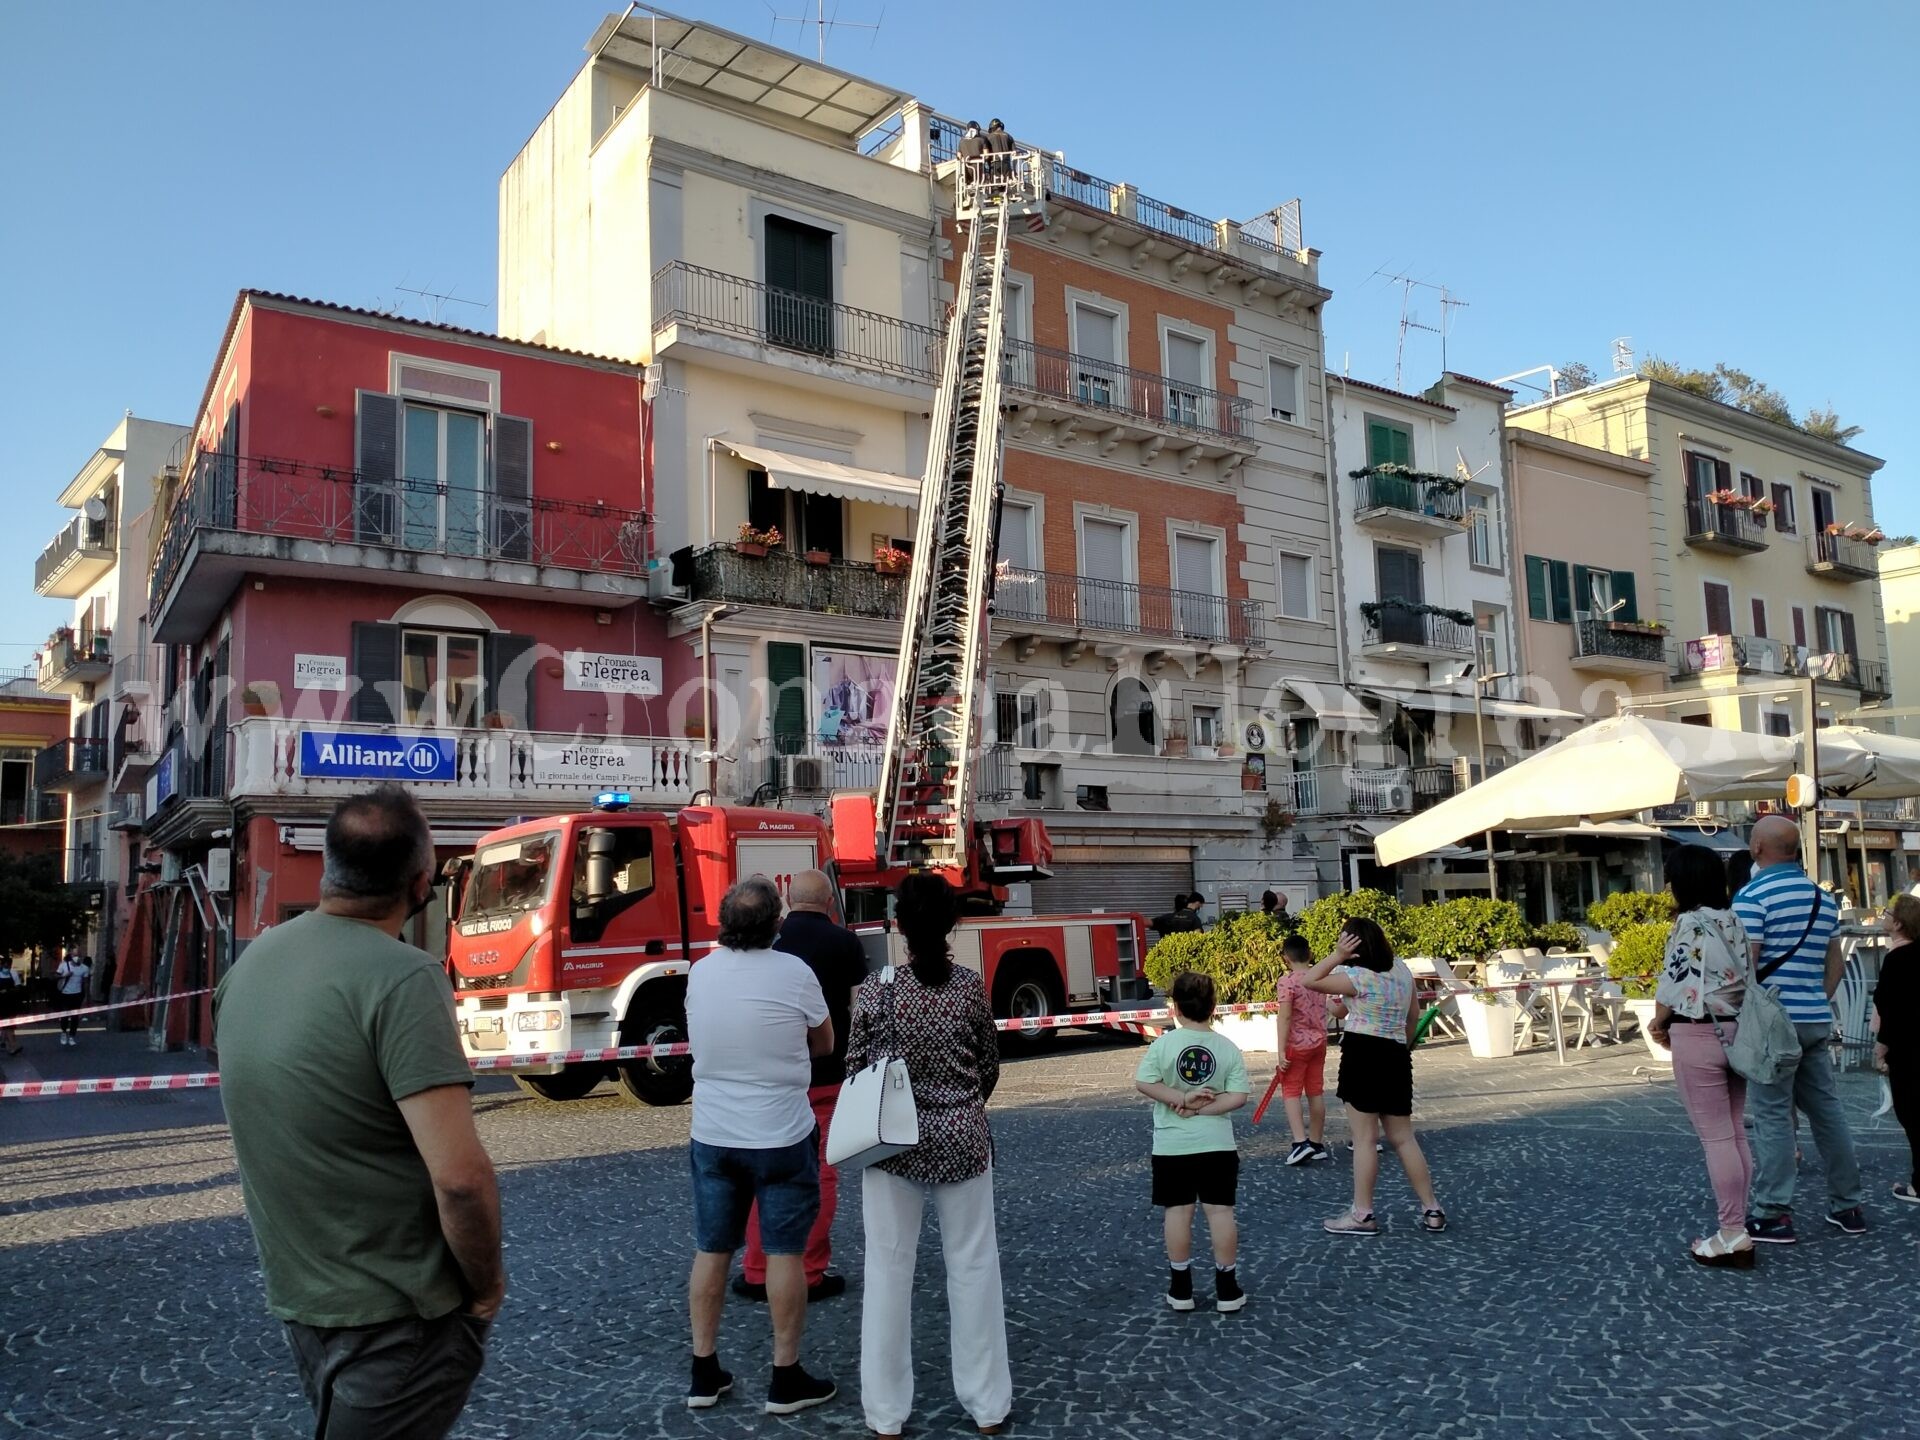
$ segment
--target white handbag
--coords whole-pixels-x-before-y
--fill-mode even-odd
[[[856,1171],[915,1147],[919,1140],[917,1112],[906,1060],[895,1056],[881,1058],[845,1078],[829,1129],[826,1158],[830,1165]],[[881,973],[881,985],[892,987],[896,969],[889,965]]]

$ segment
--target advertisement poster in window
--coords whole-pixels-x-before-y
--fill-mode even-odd
[[[816,708],[814,734],[823,749],[878,747],[885,741],[894,695],[896,657],[892,654],[814,647],[812,651],[814,701]]]

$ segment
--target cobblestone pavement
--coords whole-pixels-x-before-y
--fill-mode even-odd
[[[1803,1243],[1766,1252],[1752,1274],[1701,1272],[1686,1261],[1682,1241],[1711,1223],[1704,1164],[1665,1075],[1648,1078],[1639,1045],[1586,1052],[1562,1069],[1549,1053],[1475,1063],[1455,1044],[1420,1052],[1418,1117],[1454,1227],[1440,1238],[1417,1233],[1412,1200],[1389,1158],[1381,1198],[1392,1228],[1377,1240],[1334,1239],[1317,1222],[1345,1202],[1348,1163],[1285,1169],[1285,1122],[1249,1128],[1243,1111],[1242,1274],[1253,1300],[1237,1315],[1193,1314],[1163,1308],[1157,1216],[1147,1207],[1147,1115],[1129,1087],[1137,1050],[1096,1037],[1067,1036],[1052,1053],[1011,1063],[993,1107],[1018,1435],[1158,1439],[1179,1428],[1220,1436],[1908,1437],[1920,1363],[1914,1318],[1920,1217],[1885,1198],[1905,1154],[1892,1119],[1869,1120],[1876,1082],[1846,1076],[1869,1183],[1871,1233],[1853,1240],[1822,1224],[1818,1164],[1802,1173]],[[0,1104],[0,1437],[274,1437],[304,1434],[309,1421],[278,1329],[266,1314],[217,1097],[195,1093]],[[604,1096],[562,1107],[524,1098],[494,1079],[480,1093],[481,1130],[503,1171],[512,1291],[460,1436],[512,1439],[864,1434],[857,1400],[860,1240],[856,1184],[841,1209],[835,1248],[854,1290],[812,1310],[805,1357],[842,1381],[841,1400],[786,1422],[757,1413],[770,1353],[764,1310],[733,1302],[721,1352],[742,1383],[718,1411],[685,1412],[686,1110],[650,1111]],[[972,1434],[949,1394],[942,1272],[929,1234],[916,1299],[917,1435]],[[101,1044],[90,1073],[134,1073],[149,1056]],[[1264,1085],[1270,1057],[1254,1056],[1255,1084]]]

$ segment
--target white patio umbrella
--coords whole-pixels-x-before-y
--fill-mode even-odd
[[[1380,834],[1374,843],[1378,862],[1386,865],[1423,855],[1467,837],[1495,829],[1546,829],[1634,815],[1652,807],[1687,800],[1771,798],[1780,794],[1798,751],[1793,739],[1622,715],[1594,723],[1438,805]]]
[[[1888,735],[1855,726],[1833,726],[1818,731],[1819,777],[1822,791],[1852,799],[1893,799],[1920,796],[1920,740]]]

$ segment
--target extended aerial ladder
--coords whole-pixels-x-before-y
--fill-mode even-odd
[[[1032,151],[955,163],[956,218],[967,234],[933,414],[896,670],[895,695],[876,799],[876,844],[882,865],[962,871],[968,867],[972,830],[974,764],[979,747],[1001,499],[1004,432],[1001,404],[1009,227],[1016,224],[1044,225],[1044,166]]]

